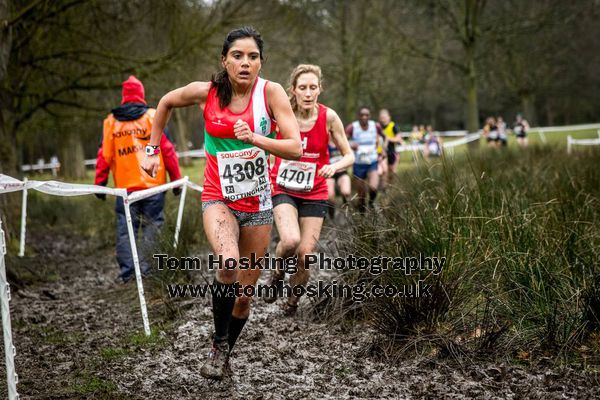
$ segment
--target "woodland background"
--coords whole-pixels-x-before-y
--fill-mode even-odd
[[[57,155],[61,162],[61,175],[72,180],[85,175],[83,159],[94,157],[101,138],[102,120],[120,101],[120,83],[133,73],[144,82],[148,103],[155,106],[163,93],[194,80],[207,80],[218,71],[222,42],[229,29],[250,24],[261,32],[266,43],[262,76],[287,86],[289,71],[299,63],[315,63],[323,67],[325,91],[320,100],[338,111],[344,123],[350,123],[360,105],[367,105],[376,110],[385,106],[404,130],[414,123],[433,124],[436,129],[478,129],[486,115],[502,115],[509,123],[521,111],[533,126],[597,122],[600,103],[600,25],[600,2],[596,0],[538,0],[534,1],[502,0],[375,0],[371,1],[309,0],[154,0],[150,1],[82,0],[0,0],[0,172],[14,176],[20,173],[18,165]],[[179,151],[202,145],[202,114],[195,109],[177,110],[171,126]]]

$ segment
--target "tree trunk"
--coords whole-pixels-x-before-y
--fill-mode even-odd
[[[466,122],[466,130],[470,133],[476,132],[480,129],[479,119],[477,74],[475,62],[475,47],[473,42],[471,45],[465,48],[468,63],[467,78],[467,99]],[[468,143],[468,150],[477,150],[479,147],[480,141],[476,140]]]
[[[11,129],[11,115],[10,111],[11,103],[10,95],[3,90],[0,90],[0,173],[15,176],[17,172],[16,157],[16,145],[15,134]],[[0,87],[9,87],[5,82],[9,82],[8,71],[12,42],[12,32],[10,26],[0,25]],[[10,1],[6,0],[0,0],[0,22],[8,20],[10,16]]]
[[[5,99],[0,99],[0,173],[16,177],[17,173],[16,156],[17,152],[16,145],[15,136],[10,127],[11,125],[7,114],[11,114],[4,108]],[[4,93],[0,93],[0,98],[3,97]]]
[[[548,126],[552,126],[554,125],[555,117],[554,111],[551,105],[550,106],[550,102],[547,101],[546,104],[546,125]]]
[[[179,108],[175,110],[175,122],[176,128],[174,134],[175,139],[176,143],[176,150],[180,152],[189,151],[188,141],[190,136],[189,128],[190,124],[189,118],[187,118],[189,114],[185,108]],[[184,157],[180,159],[180,164],[183,166],[191,166],[191,161],[190,157]]]
[[[469,133],[476,132],[478,131],[480,126],[479,121],[478,108],[477,77],[474,56],[474,49],[467,49],[468,69],[467,78],[467,100],[466,123],[466,128]]]
[[[342,2],[339,20],[340,26],[340,47],[342,59],[340,63],[342,66],[342,74],[344,78],[342,85],[342,96],[344,100],[344,113],[343,117],[345,121],[351,121],[354,114],[355,102],[357,101],[352,97],[353,91],[351,80],[352,68],[352,61],[348,59],[350,54],[350,49],[347,30],[348,6],[346,2]]]
[[[12,128],[13,119],[10,109],[12,104],[10,96],[6,91],[0,89],[0,173],[8,175],[13,177],[17,177],[17,154],[15,133]],[[2,21],[8,20],[10,16],[10,0],[0,0],[0,88],[9,86],[8,68],[12,46],[12,32],[10,26],[3,26]],[[7,241],[9,241],[14,232],[18,232],[18,219],[20,215],[20,192],[0,195],[0,218],[2,218],[2,227],[5,232]]]
[[[535,96],[528,92],[522,92],[520,95],[523,117],[528,121],[531,126],[537,126],[537,117],[535,107]]]
[[[69,179],[73,179],[77,180],[85,178],[84,151],[80,136],[75,133],[68,133],[63,141],[60,156],[61,170],[61,175]]]

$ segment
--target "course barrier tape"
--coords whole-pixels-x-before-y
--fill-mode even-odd
[[[570,134],[567,138],[567,154],[571,154],[573,144],[574,145],[582,145],[586,146],[595,145],[600,145],[600,129],[597,130],[598,138],[596,139],[573,139],[571,135]]]
[[[460,137],[464,136],[468,134],[468,130],[452,130],[448,131],[434,131],[433,133],[442,137]],[[410,138],[413,132],[411,131],[402,131],[398,132],[403,138]]]
[[[5,257],[6,252],[5,237],[2,227],[2,222],[0,219],[0,238],[2,245],[2,250],[0,254],[0,296],[2,324],[4,342],[5,360],[7,378],[8,400],[17,400],[19,396],[16,389],[16,385],[18,381],[18,377],[15,370],[14,359],[16,353],[16,349],[13,344],[11,321],[10,312],[10,307],[9,303],[11,299],[10,294],[10,287],[6,275]]]
[[[463,138],[449,142],[444,142],[442,145],[444,149],[448,149],[474,141],[479,140],[481,136],[480,132],[472,133],[464,136]],[[396,146],[395,148],[397,152],[415,151],[424,150],[426,146],[425,142],[420,144],[408,145],[404,145]]]
[[[600,129],[600,123],[594,123],[592,124],[582,124],[562,126],[546,127],[530,127],[528,132],[537,131],[542,131],[545,133],[553,133],[571,131],[589,130],[596,129]]]
[[[128,194],[126,189],[120,189],[108,188],[103,186],[67,183],[56,181],[38,181],[25,179],[22,181],[6,175],[0,174],[0,194],[23,190],[19,256],[24,257],[26,230],[27,190],[32,189],[48,194],[60,196],[73,196],[93,194],[104,194],[122,197],[124,205],[133,260],[145,336],[150,336],[151,332],[145,299],[142,279],[129,204],[175,188],[182,187],[175,232],[174,247],[177,246],[186,194],[188,188],[199,192],[203,192],[203,187],[189,181],[189,177],[185,176],[184,178],[162,185]],[[0,219],[0,295],[5,353],[9,400],[17,400],[19,396],[16,391],[16,385],[18,378],[14,368],[14,358],[16,351],[12,341],[12,335],[9,303],[10,299],[10,288],[6,278],[5,259],[6,245]]]
[[[34,189],[43,193],[62,196],[74,196],[90,194],[109,194],[115,196],[126,197],[128,192],[124,189],[120,189],[108,188],[103,186],[79,184],[67,183],[56,181],[42,181],[30,180],[20,181],[9,176],[0,174],[0,194],[24,190]]]
[[[126,189],[117,189],[94,185],[77,184],[52,181],[19,180],[6,175],[0,174],[0,194],[23,190],[19,256],[24,257],[26,231],[27,191],[31,189],[48,194],[60,196],[73,196],[95,194],[103,194],[122,197],[124,205],[133,260],[139,299],[145,335],[149,337],[151,333],[144,293],[137,249],[130,211],[130,204],[160,193],[176,188],[181,187],[182,189],[177,218],[174,241],[174,247],[177,246],[186,194],[188,188],[199,192],[203,192],[203,187],[192,182],[187,177],[162,185],[128,194]],[[16,389],[16,384],[18,380],[14,367],[14,358],[16,351],[12,341],[12,337],[9,302],[10,298],[10,288],[6,278],[5,259],[6,245],[0,220],[0,296],[5,349],[6,366],[9,400],[19,399]]]

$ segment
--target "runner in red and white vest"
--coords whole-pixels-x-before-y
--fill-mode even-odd
[[[202,200],[204,230],[215,256],[222,256],[222,260],[265,256],[269,244],[272,225],[272,211],[268,169],[268,153],[286,159],[299,159],[302,153],[298,126],[285,91],[279,84],[263,80],[258,76],[261,68],[263,41],[259,33],[250,26],[230,31],[224,42],[221,60],[223,68],[210,82],[194,82],[170,92],[161,99],[157,108],[147,157],[142,166],[151,176],[155,175],[160,161],[151,150],[160,143],[160,136],[173,108],[198,105],[204,110],[206,162],[204,188]],[[249,317],[251,297],[235,296],[234,290],[236,281],[242,286],[256,285],[261,269],[228,269],[221,265],[216,273],[212,294],[212,309],[215,328],[212,347],[208,359],[199,372],[206,378],[221,380],[229,369],[229,354]],[[274,139],[275,119],[279,130],[279,138]]]
[[[346,170],[355,160],[344,130],[344,126],[335,111],[318,103],[318,97],[321,91],[321,70],[319,66],[302,64],[298,66],[291,72],[289,93],[290,101],[299,125],[303,151],[302,157],[297,161],[284,160],[277,157],[271,173],[271,182],[273,186],[273,199],[275,223],[280,237],[276,250],[276,257],[290,257],[297,256],[297,272],[290,274],[290,286],[306,285],[309,278],[309,270],[304,268],[304,256],[313,253],[319,238],[323,220],[328,210],[328,190],[327,179],[332,177],[337,171]],[[297,311],[299,298],[291,294],[284,306],[285,314],[292,315]],[[273,274],[271,283],[278,288],[276,295],[281,295],[285,271],[279,270]],[[334,163],[330,163],[328,145],[331,138],[343,156]],[[265,298],[269,302],[276,301],[276,296]]]

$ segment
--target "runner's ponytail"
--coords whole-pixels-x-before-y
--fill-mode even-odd
[[[228,76],[228,72],[224,69],[212,76],[211,81],[212,86],[216,88],[217,96],[219,100],[220,108],[224,108],[230,104],[232,96],[232,86]]]

